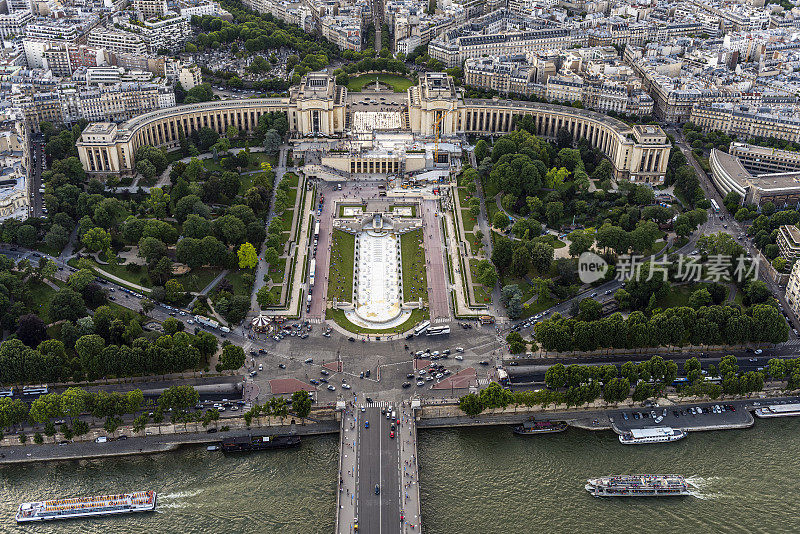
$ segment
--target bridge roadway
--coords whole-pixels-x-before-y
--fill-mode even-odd
[[[356,532],[372,534],[421,533],[420,523],[418,477],[416,458],[416,428],[413,415],[408,403],[393,406],[396,416],[393,420],[381,412],[391,405],[385,402],[368,403],[361,412],[362,405],[349,406],[342,416],[342,429],[340,443],[340,475],[336,527],[337,534],[352,534]],[[389,435],[394,430],[394,438]]]

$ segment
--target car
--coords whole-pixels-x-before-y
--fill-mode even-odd
[[[313,363],[313,358],[308,358],[304,360],[304,363],[311,364],[309,363]]]
[[[482,360],[478,362],[481,365],[488,366],[489,364],[489,362],[485,360]]]
[[[209,428],[207,431],[207,433],[216,433],[218,431],[217,428]]]
[[[418,372],[419,376],[422,376],[426,374],[427,372],[427,370],[425,369],[420,369]]]
[[[421,380],[420,380],[416,382],[416,385],[419,387],[421,387],[425,385],[425,382]]]
[[[346,390],[350,390],[351,388],[351,386],[349,384],[343,383],[341,387]]]
[[[624,420],[629,420],[629,417],[627,413],[625,412],[622,413]]]
[[[102,437],[97,437],[95,440],[96,443],[106,443],[108,440],[108,438],[104,436],[100,436]]]
[[[124,440],[128,439],[128,436],[126,435],[121,435],[117,437],[117,440]]]
[[[458,361],[463,361],[463,356],[459,355],[456,355],[455,358]]]
[[[437,373],[435,377],[437,379],[442,379],[444,375],[443,373]]]
[[[756,354],[762,354],[763,352],[763,350],[761,349],[757,349],[753,352]]]
[[[390,409],[387,409],[385,413],[386,419],[390,419],[391,415]]]
[[[364,377],[364,372],[362,371],[359,376],[360,379],[363,379]]]
[[[331,375],[330,374],[326,369],[323,369],[320,371],[322,375],[327,376]]]
[[[328,380],[324,377],[322,377],[318,380],[322,383],[328,383]]]
[[[327,387],[327,389],[331,391],[335,391],[336,390],[335,386],[334,386],[330,384]]]
[[[428,375],[425,379],[426,381],[430,381],[434,380],[434,377],[430,375]]]
[[[365,412],[366,411],[366,407],[362,405],[361,408],[361,412]]]
[[[256,376],[257,375],[257,371],[254,370],[249,373],[249,375],[251,378]]]
[[[255,356],[257,355],[257,352],[254,350],[250,350],[249,353],[250,355]]]
[[[403,382],[402,384],[402,388],[409,388],[411,385],[411,383],[409,382]]]
[[[355,338],[354,337],[350,337],[349,336],[348,341],[353,342],[355,342]]]
[[[394,431],[390,431],[389,436],[390,438],[394,439],[395,435],[395,432]]]
[[[679,417],[680,416],[680,412],[677,410],[672,410],[672,412],[675,417]]]
[[[311,379],[309,382],[314,385],[316,386],[319,385],[319,381],[315,379]]]
[[[365,373],[365,377],[370,377],[371,372],[369,371],[371,370],[366,370]]]
[[[263,364],[259,364],[258,369],[259,371],[263,371]]]
[[[406,376],[407,379],[413,379],[415,375],[412,373],[408,373]]]
[[[365,421],[365,429],[368,429],[369,427],[369,421]]]
[[[277,366],[281,369],[286,369],[286,365],[282,363],[281,363]]]
[[[376,495],[379,495],[380,493],[380,488],[378,484],[375,485],[375,490],[374,490]]]
[[[594,293],[591,293],[590,297],[593,298],[597,296],[598,294],[596,292],[592,292]]]

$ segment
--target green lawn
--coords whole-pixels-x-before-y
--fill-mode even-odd
[[[560,240],[552,234],[546,234],[538,238],[547,242],[555,249],[562,248],[566,246],[565,242]]]
[[[286,258],[280,258],[278,265],[272,266],[271,264],[269,271],[269,276],[272,282],[277,284],[281,284],[284,279],[285,270],[288,259]]]
[[[459,202],[460,207],[461,205],[462,226],[465,232],[472,232],[476,224],[476,219],[472,216],[467,197],[468,194],[465,188],[457,187]]]
[[[37,243],[34,250],[56,257],[62,252],[53,248],[43,243]]]
[[[332,245],[331,249],[327,296],[329,301],[333,301],[334,298],[340,301],[353,302],[353,277],[355,242],[355,235],[334,228],[332,235]]]
[[[413,80],[394,74],[366,74],[352,79],[348,82],[348,91],[353,92],[361,92],[366,84],[374,82],[377,77],[381,82],[391,86],[395,92],[403,92],[413,85]]]
[[[50,323],[49,316],[49,309],[50,303],[55,293],[55,290],[43,282],[35,281],[31,281],[29,285],[31,298],[33,303],[33,309],[38,316],[46,323]]]
[[[249,296],[252,290],[252,285],[246,285],[242,278],[242,275],[249,271],[244,271],[240,269],[236,269],[228,273],[225,278],[230,281],[233,286],[235,295],[240,295],[238,294]]]
[[[690,285],[683,285],[679,286],[673,285],[665,298],[661,299],[657,302],[657,306],[664,309],[674,307],[678,307],[687,306],[690,294],[693,292],[694,288]]]
[[[294,216],[294,209],[289,208],[285,210],[281,216],[281,218],[284,224],[284,228],[291,228]]]
[[[427,309],[413,309],[410,316],[404,323],[395,327],[382,329],[372,329],[364,328],[354,324],[347,319],[343,310],[328,309],[326,313],[326,319],[330,319],[343,328],[353,333],[376,334],[394,333],[399,334],[408,331],[421,321],[429,319],[430,315]]]
[[[427,283],[425,255],[422,245],[423,239],[422,229],[421,228],[401,235],[401,252],[403,287],[403,299],[405,303],[422,299],[427,302]]]
[[[476,304],[487,304],[491,302],[491,296],[492,288],[486,288],[476,279],[475,270],[480,260],[474,259],[469,259],[470,269],[470,273],[473,281]]]
[[[149,288],[154,285],[147,274],[147,266],[142,266],[137,268],[127,264],[117,265],[101,265],[97,263],[91,258],[87,258],[96,268],[134,284]],[[194,269],[183,275],[174,277],[182,283],[187,291],[200,291],[208,285],[222,270],[215,267],[205,267]],[[78,267],[77,260],[74,259],[67,262],[74,267]],[[196,277],[196,285],[193,287],[188,283]]]

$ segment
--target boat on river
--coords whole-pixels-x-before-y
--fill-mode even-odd
[[[524,421],[522,424],[514,427],[513,432],[519,435],[526,435],[563,432],[569,427],[566,421],[532,421]]]
[[[18,523],[64,519],[139,512],[146,512],[155,511],[157,498],[155,491],[146,491],[130,493],[61,499],[36,502],[27,502],[20,505],[15,517]]]
[[[690,485],[682,475],[658,474],[643,474],[639,475],[621,475],[588,479],[585,489],[595,497],[662,497],[691,495]]]
[[[245,452],[287,448],[300,446],[301,441],[300,437],[296,435],[281,435],[269,436],[250,435],[246,436],[228,438],[220,443],[222,451],[227,453],[236,452]]]
[[[650,427],[652,428],[633,429],[623,432],[619,436],[619,441],[624,444],[633,445],[644,444],[661,443],[675,441],[686,437],[687,432],[681,429],[676,429],[669,427]]]

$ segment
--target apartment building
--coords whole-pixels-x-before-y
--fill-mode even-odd
[[[793,267],[790,273],[786,289],[785,297],[787,302],[796,316],[800,315],[800,262],[795,262]]]
[[[794,225],[784,225],[779,228],[776,242],[778,246],[780,256],[787,260],[788,262],[793,263],[800,257],[800,229]]]
[[[346,16],[326,16],[321,18],[321,30],[322,36],[330,41],[340,48],[346,50],[360,51],[362,47],[361,18]]]
[[[165,14],[168,10],[167,4],[166,0],[133,0],[133,6],[138,15],[140,20],[146,20],[159,17]]]
[[[741,139],[750,139],[756,137],[773,137],[800,143],[800,107],[796,104],[779,104],[775,105],[728,102],[698,102],[691,110],[690,120],[705,131],[718,130]]]
[[[147,46],[140,35],[120,30],[112,30],[105,28],[99,27],[91,30],[88,36],[88,42],[89,46],[106,49],[111,52],[129,54],[139,56],[144,56],[147,52]]]
[[[183,88],[183,89],[187,91],[202,83],[202,73],[200,68],[196,65],[181,65],[178,75],[178,80]]]
[[[0,222],[11,218],[23,220],[29,216],[30,206],[30,184],[29,180],[30,164],[28,156],[28,141],[24,115],[21,110],[6,105],[0,112],[0,167],[2,171],[0,175]]]
[[[6,39],[10,37],[24,35],[25,27],[33,20],[33,16],[30,10],[23,10],[19,11],[15,11],[5,14],[0,14],[0,38]]]

